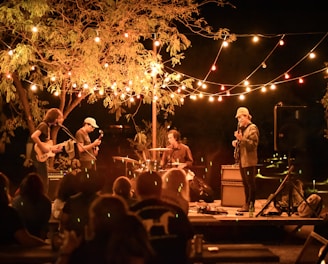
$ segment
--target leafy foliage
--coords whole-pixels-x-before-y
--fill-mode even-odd
[[[149,104],[156,100],[159,109],[173,113],[174,107],[183,103],[183,93],[176,92],[177,88],[191,87],[192,79],[185,79],[174,72],[165,72],[161,51],[165,51],[166,62],[174,66],[184,58],[183,51],[192,45],[190,41],[180,30],[184,30],[216,39],[222,37],[222,29],[214,33],[204,19],[199,16],[199,6],[213,2],[223,6],[224,0],[197,1],[127,0],[114,1],[110,0],[98,1],[94,0],[13,0],[5,1],[0,7],[0,29],[1,45],[0,62],[2,76],[0,86],[2,95],[6,97],[7,102],[17,100],[12,80],[8,74],[16,72],[23,83],[36,85],[39,90],[45,89],[51,94],[59,95],[62,110],[66,110],[66,117],[77,103],[85,98],[91,103],[101,99],[105,107],[116,113],[118,119],[125,111],[121,107],[131,107],[136,99]],[[153,47],[155,39],[159,41],[160,48]]]

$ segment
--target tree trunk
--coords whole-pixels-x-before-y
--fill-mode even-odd
[[[12,75],[14,83],[14,84],[17,90],[18,95],[23,107],[23,109],[26,119],[27,124],[30,134],[32,134],[33,133],[35,129],[35,125],[33,121],[33,118],[31,113],[30,106],[28,101],[28,97],[26,91],[23,86],[21,81],[18,77],[16,72]]]

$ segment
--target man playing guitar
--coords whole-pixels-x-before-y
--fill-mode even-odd
[[[47,159],[43,160],[39,159],[37,154],[36,149],[38,149],[43,153],[57,153],[62,151],[62,145],[53,146],[52,144],[49,144],[50,140],[50,135],[51,127],[54,126],[61,125],[63,122],[63,114],[59,109],[55,108],[50,108],[46,113],[43,121],[37,126],[36,130],[32,133],[31,138],[36,146],[32,149],[31,158],[33,160],[33,164],[37,172],[40,176],[44,184],[44,188],[46,193],[48,192],[48,176]]]
[[[99,147],[100,143],[101,145],[101,138],[103,137],[103,133],[102,130],[99,130],[100,135],[97,139],[92,142],[89,136],[89,133],[93,132],[95,129],[100,127],[97,124],[95,119],[91,117],[88,117],[84,119],[83,126],[76,132],[75,137],[77,142],[79,160],[82,168],[92,169],[96,170],[96,156],[98,155]]]

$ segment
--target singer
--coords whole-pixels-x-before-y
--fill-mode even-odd
[[[239,107],[235,117],[238,121],[237,131],[233,132],[236,139],[232,141],[232,145],[235,149],[234,157],[239,165],[241,175],[244,187],[245,197],[245,204],[237,211],[241,212],[248,212],[251,205],[254,206],[255,204],[256,188],[255,180],[256,172],[256,166],[258,162],[258,157],[257,150],[259,142],[259,131],[256,125],[251,122],[252,117],[249,113],[249,110],[245,107]]]
[[[62,145],[53,145],[50,137],[51,127],[61,125],[63,122],[63,113],[57,108],[52,108],[47,111],[43,120],[37,127],[35,131],[32,133],[31,138],[34,143],[31,154],[31,158],[36,171],[42,179],[44,185],[44,189],[47,194],[49,185],[48,180],[48,173],[47,158],[50,154],[54,154],[62,151]]]
[[[89,133],[93,132],[95,129],[100,127],[97,124],[95,119],[91,117],[88,117],[84,119],[83,126],[76,132],[75,136],[78,149],[78,157],[82,168],[92,169],[96,170],[96,157],[98,154],[99,150],[99,146],[101,143],[101,139],[102,135],[98,138],[91,142],[91,140],[89,136]]]
[[[168,131],[168,141],[169,145],[167,147],[170,151],[165,151],[162,157],[161,162],[161,167],[165,169],[166,168],[177,167],[183,169],[190,169],[193,163],[193,157],[190,148],[186,145],[181,142],[180,138],[180,134],[177,130],[171,129],[173,130]]]

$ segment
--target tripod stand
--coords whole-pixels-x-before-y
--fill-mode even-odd
[[[303,200],[309,207],[315,215],[317,217],[318,217],[317,213],[308,202],[303,195],[299,189],[295,184],[291,178],[291,174],[295,166],[291,165],[288,170],[286,176],[281,183],[275,192],[275,193],[271,194],[266,202],[260,211],[256,214],[256,218],[257,217],[262,214],[265,209],[270,205],[270,203],[274,201],[277,196],[287,185],[288,189],[288,197],[289,195],[287,212],[288,216],[291,216],[293,212],[293,203],[292,194],[293,190],[296,190],[297,192]]]

